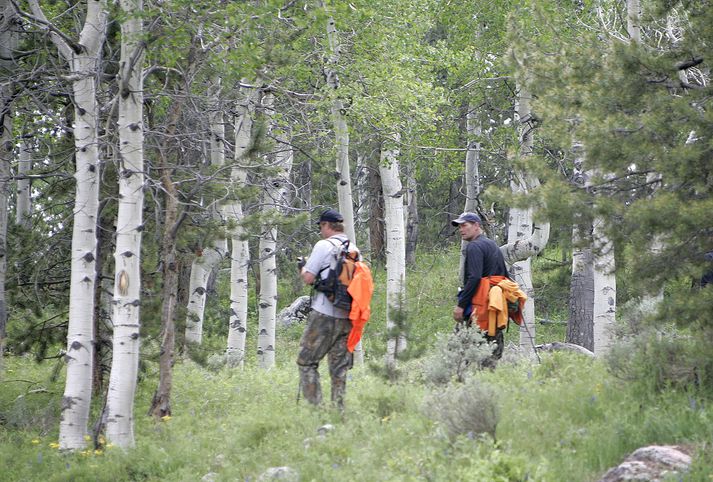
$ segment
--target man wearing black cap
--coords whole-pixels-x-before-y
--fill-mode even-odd
[[[329,371],[332,383],[331,400],[339,409],[343,410],[347,371],[353,366],[352,355],[347,349],[347,339],[352,327],[348,312],[334,306],[325,293],[314,290],[312,298],[312,310],[308,319],[308,323],[300,343],[300,351],[297,361],[299,368],[301,390],[307,400],[318,406],[321,402],[322,396],[318,368],[319,363],[324,356],[328,354]],[[344,233],[343,216],[335,209],[328,209],[320,215],[318,223],[322,239],[316,243],[301,272],[301,277],[306,284],[312,285],[320,278],[325,279],[329,269],[336,260],[337,251],[346,243],[349,251],[357,251]]]
[[[466,241],[463,285],[458,294],[457,304],[453,311],[453,318],[459,325],[464,323],[469,326],[472,307],[472,300],[483,278],[494,276],[500,276],[509,277],[503,256],[498,246],[495,242],[484,235],[480,218],[477,214],[470,212],[464,212],[456,219],[451,222],[452,225],[458,227],[462,240]],[[486,340],[496,342],[493,358],[498,359],[502,354],[504,344],[503,333],[499,330],[493,338],[485,334]]]

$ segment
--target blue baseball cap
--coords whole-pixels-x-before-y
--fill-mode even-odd
[[[344,218],[339,212],[333,209],[327,209],[321,214],[317,223],[318,224],[322,222],[343,222]]]
[[[470,212],[464,212],[457,218],[451,221],[452,226],[458,226],[466,222],[477,223],[482,224],[481,218],[477,214]]]

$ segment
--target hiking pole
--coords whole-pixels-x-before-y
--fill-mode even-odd
[[[536,347],[534,343],[534,338],[531,333],[527,325],[526,321],[523,316],[523,325],[522,325],[527,333],[529,339],[539,364],[541,364],[541,360],[537,351]]]

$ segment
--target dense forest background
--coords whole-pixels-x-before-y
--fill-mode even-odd
[[[655,429],[632,437],[632,442],[691,443],[703,461],[711,449],[699,440],[711,426],[708,408],[713,380],[713,200],[713,120],[710,107],[713,12],[708,1],[381,1],[284,1],[0,0],[0,383],[9,388],[0,408],[0,424],[10,431],[2,445],[33,439],[32,430],[52,437],[64,454],[115,445],[130,451],[147,433],[143,410],[159,423],[183,412],[196,401],[179,391],[205,377],[288,379],[308,290],[298,280],[296,262],[318,238],[313,221],[328,207],[338,208],[375,276],[377,292],[355,371],[372,392],[377,420],[407,409],[416,397],[442,407],[448,403],[429,393],[407,393],[401,406],[389,391],[403,383],[468,385],[464,397],[489,394],[464,382],[481,375],[493,386],[523,374],[548,377],[561,369],[587,373],[575,358],[542,359],[555,342],[577,347],[595,367],[589,389],[626,381],[628,401],[677,395],[702,423]],[[458,280],[460,240],[449,221],[463,211],[477,211],[529,298],[525,325],[507,335],[512,363],[495,374],[466,375],[448,353],[477,358],[479,354],[444,340],[453,327],[449,315]],[[601,458],[555,472],[592,478],[634,446],[624,444]],[[538,476],[514,458],[509,481]],[[30,373],[52,380],[38,394]],[[494,424],[474,430],[498,439]],[[48,424],[31,415],[47,406]],[[536,408],[517,416],[525,425]],[[319,423],[311,413],[298,424]],[[541,480],[555,480],[545,467]],[[267,405],[279,411],[279,399]]]

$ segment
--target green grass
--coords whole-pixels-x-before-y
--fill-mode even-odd
[[[37,365],[30,357],[8,357],[0,387],[0,479],[11,481],[195,481],[212,472],[218,481],[255,480],[269,467],[288,466],[300,473],[300,480],[432,481],[594,481],[634,449],[647,444],[686,444],[700,451],[685,481],[710,481],[713,416],[706,394],[680,388],[642,394],[640,386],[614,378],[602,362],[567,353],[541,354],[542,362],[502,363],[496,370],[477,373],[475,382],[491,385],[499,394],[500,419],[495,440],[465,434],[452,438],[436,420],[441,407],[430,404],[431,394],[445,389],[426,385],[422,371],[437,334],[452,330],[450,315],[456,283],[452,253],[421,257],[410,275],[407,301],[413,348],[425,354],[400,363],[401,378],[391,384],[365,366],[349,371],[345,417],[328,408],[316,409],[297,399],[297,372],[294,360],[302,326],[278,330],[277,367],[267,372],[256,369],[253,356],[243,369],[210,371],[187,359],[176,362],[171,419],[158,421],[145,416],[157,381],[155,365],[149,363],[139,386],[135,408],[136,448],[126,451],[108,446],[97,452],[62,454],[56,449],[59,409],[63,388],[63,372],[52,382],[52,364]],[[365,348],[368,363],[380,364],[383,353],[385,316],[383,288],[378,288],[374,304],[374,317],[366,329]],[[538,325],[538,343],[564,339],[560,326]],[[328,398],[329,383],[325,365],[321,367],[323,388]],[[334,428],[321,436],[317,428],[330,423]],[[383,270],[374,269],[378,285],[383,283]],[[222,340],[210,339],[206,346],[221,346]],[[517,342],[517,330],[511,330],[507,339]]]

